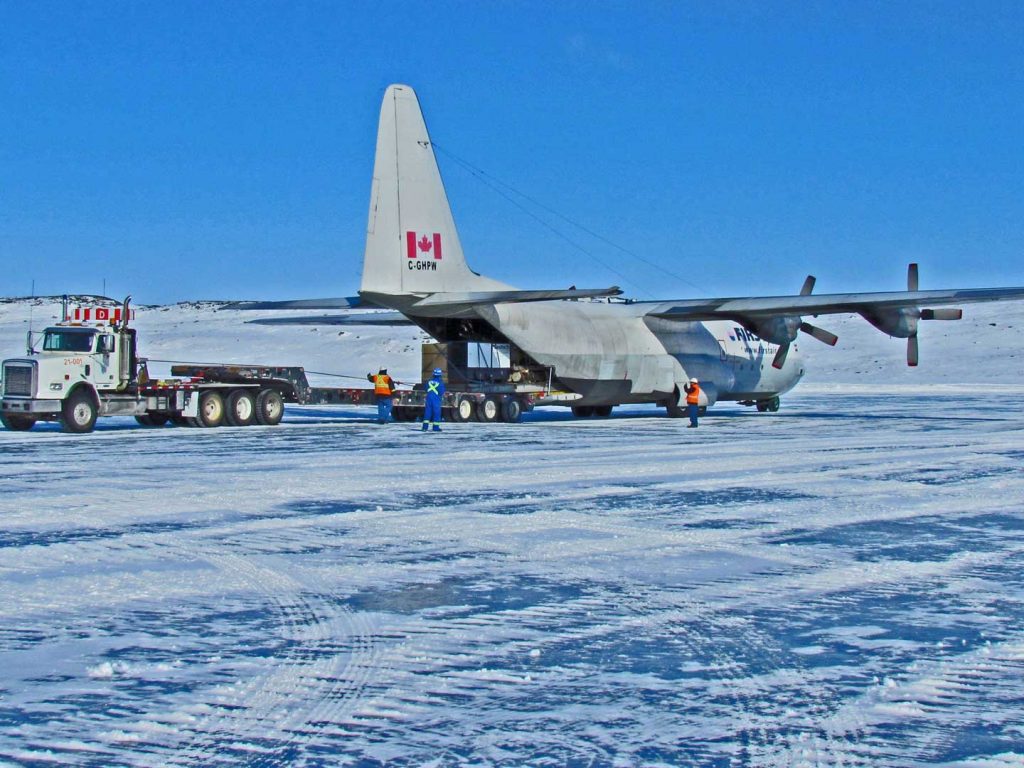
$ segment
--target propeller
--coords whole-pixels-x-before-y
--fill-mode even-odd
[[[839,341],[837,336],[826,330],[801,320],[799,330],[828,345],[833,346]],[[789,352],[790,342],[781,343],[771,365],[777,369],[781,369],[785,363]],[[804,296],[811,294],[817,279],[812,275],[808,275],[805,279],[799,295]]]
[[[943,308],[941,309],[922,309],[916,312],[916,320],[961,320],[963,315],[963,310],[959,308]],[[919,353],[918,330],[917,324],[913,322],[913,332],[907,337],[907,365],[915,368],[919,362]],[[908,264],[907,291],[919,291],[919,268],[917,263]]]

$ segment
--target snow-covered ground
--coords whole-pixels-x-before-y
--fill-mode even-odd
[[[775,415],[717,406],[695,431],[648,408],[621,409],[609,420],[573,420],[562,411],[541,409],[521,425],[448,425],[442,435],[423,435],[408,425],[376,426],[365,408],[292,408],[279,428],[143,430],[130,419],[102,419],[92,436],[65,435],[49,424],[29,433],[0,433],[0,765],[187,766],[233,765],[286,766],[381,765],[1024,766],[1024,356],[1024,313],[1014,305],[969,306],[967,320],[923,327],[921,369],[906,371],[902,346],[855,320],[818,321],[842,337],[838,350],[805,341],[810,373]],[[416,376],[418,331],[244,326],[238,314],[206,306],[145,309],[137,317],[146,354],[162,359],[289,363],[357,377],[384,363],[400,378]],[[28,313],[24,303],[0,304],[0,343],[8,356],[21,352]],[[32,309],[39,329],[53,304]]]

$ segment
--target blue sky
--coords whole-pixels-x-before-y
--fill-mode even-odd
[[[922,288],[1024,284],[1024,6],[1019,3],[764,3],[458,2],[360,3],[0,2],[0,295],[48,294],[100,290],[150,303],[202,298],[294,298],[352,295],[358,287],[380,98],[389,82],[407,82],[418,91],[441,164],[466,254],[475,270],[522,287],[621,285],[638,298],[792,293],[813,272],[820,292],[900,288],[908,260],[922,263]],[[558,236],[466,171],[454,155],[605,239],[596,239],[541,209],[533,209],[563,234]]]

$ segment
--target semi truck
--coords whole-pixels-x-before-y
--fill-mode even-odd
[[[282,420],[285,403],[362,405],[376,402],[372,387],[312,387],[303,367],[223,364],[173,364],[169,380],[150,377],[147,359],[138,355],[137,332],[130,324],[132,313],[129,296],[120,307],[78,308],[70,314],[65,300],[62,321],[42,331],[42,349],[36,351],[30,335],[28,356],[3,360],[0,421],[7,430],[30,430],[38,421],[59,421],[66,433],[91,433],[99,416],[134,416],[139,424],[150,428],[172,424],[196,427],[275,425]],[[505,364],[511,359],[500,345],[475,345],[476,360],[469,360],[468,346],[428,344],[423,348],[423,366],[444,368],[449,385],[442,407],[447,421],[516,422],[540,400],[559,397],[544,385]],[[395,391],[393,413],[397,422],[421,419],[426,398],[420,384],[410,389]]]

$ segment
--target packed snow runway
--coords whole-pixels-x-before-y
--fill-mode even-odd
[[[1024,389],[980,393],[945,388],[877,394],[837,387],[800,390],[775,415],[729,406],[716,408],[694,431],[654,410],[628,409],[607,420],[573,420],[559,411],[533,414],[523,425],[449,425],[441,435],[423,435],[407,424],[376,426],[367,409],[293,408],[279,428],[143,430],[128,419],[103,419],[92,436],[63,435],[53,424],[28,433],[1,432],[0,764],[104,766],[316,765],[622,765],[797,766],[1020,765],[1024,757]]]

